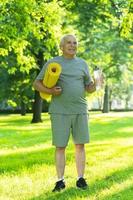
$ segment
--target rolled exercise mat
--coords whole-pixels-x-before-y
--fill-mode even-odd
[[[48,65],[45,72],[44,76],[43,81],[44,86],[48,88],[51,88],[55,86],[58,80],[61,73],[61,65],[55,62],[49,64]],[[40,92],[40,95],[42,99],[49,100],[51,99],[51,95],[49,94]]]

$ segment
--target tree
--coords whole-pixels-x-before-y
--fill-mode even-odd
[[[31,87],[34,77],[35,79],[35,70],[37,75],[37,73],[44,63],[47,60],[51,57],[54,51],[54,55],[58,53],[58,49],[57,45],[61,32],[61,20],[64,15],[64,11],[61,7],[58,1],[54,0],[55,1],[50,1],[30,0],[29,1],[23,0],[7,0],[1,3],[1,34],[0,32],[1,47],[0,51],[1,57],[1,68],[6,69],[9,74],[16,75],[19,71],[20,77],[25,77],[25,80],[31,77],[31,80],[29,84]],[[41,121],[41,114],[35,112],[41,112],[41,109],[34,109],[34,115],[39,116],[35,119],[33,115],[33,121],[36,122]],[[41,102],[40,98],[37,92],[37,101]],[[25,95],[25,90],[23,87],[23,95]],[[22,84],[24,80],[20,78]],[[36,104],[41,107],[39,103]]]

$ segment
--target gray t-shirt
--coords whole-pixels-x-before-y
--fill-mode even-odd
[[[91,76],[90,75],[88,67],[86,63],[83,59],[76,57],[71,59],[67,59],[62,56],[58,56],[48,61],[43,67],[36,79],[38,80],[42,80],[44,76],[45,71],[48,64],[52,62],[56,62],[60,64],[62,68],[62,71],[57,83],[57,86],[59,86],[63,89],[61,95],[57,96],[52,96],[51,102],[49,108],[49,113],[64,114],[80,114],[87,113],[88,111],[87,101],[85,98],[85,86],[89,84],[92,80]]]

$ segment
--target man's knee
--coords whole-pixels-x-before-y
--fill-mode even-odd
[[[76,151],[79,151],[84,150],[84,144],[75,144]]]
[[[56,147],[56,151],[64,153],[62,152],[64,152],[66,147]]]

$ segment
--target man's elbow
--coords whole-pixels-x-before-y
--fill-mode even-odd
[[[36,90],[38,90],[39,80],[35,80],[33,83],[33,88]]]
[[[33,88],[36,89],[36,79],[33,83]]]

